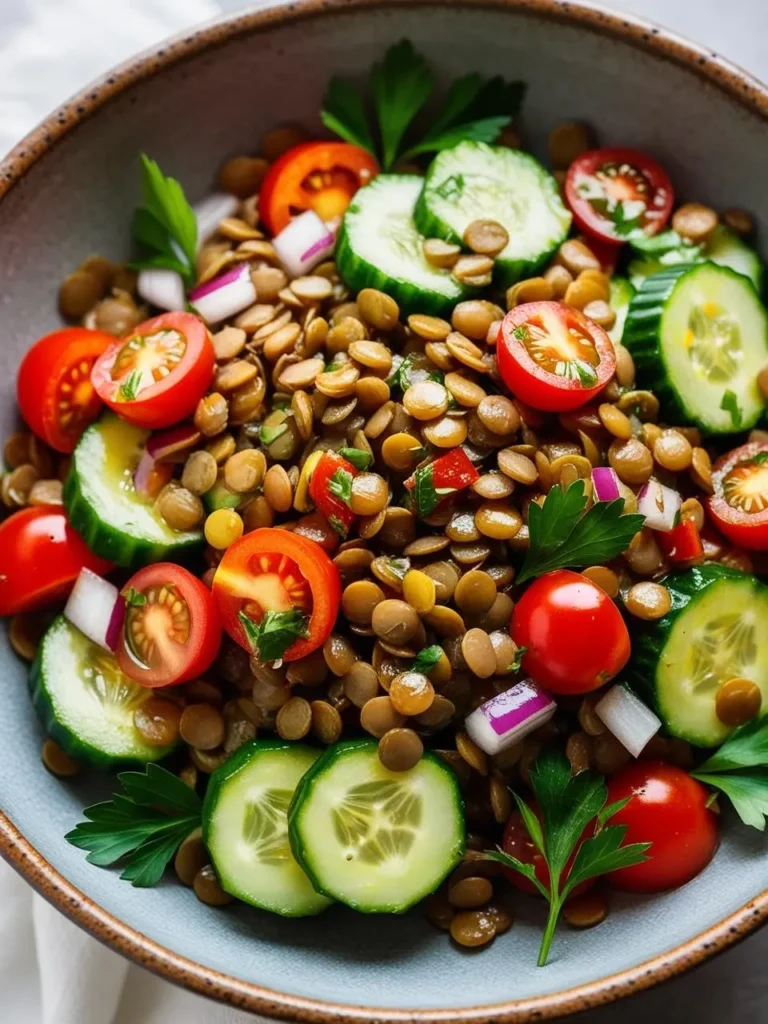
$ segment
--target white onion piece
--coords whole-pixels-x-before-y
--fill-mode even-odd
[[[643,486],[638,495],[638,512],[645,516],[645,526],[657,531],[668,532],[674,528],[682,503],[682,498],[678,492],[655,481],[651,480]]]
[[[616,738],[634,757],[638,757],[648,743],[661,727],[661,721],[636,695],[623,685],[619,684],[612,687],[595,706],[596,714]]]
[[[550,719],[556,711],[556,703],[548,694],[541,690],[530,680],[525,680],[492,698],[472,712],[465,720],[465,727],[472,740],[489,755],[496,754],[512,745]]]
[[[84,567],[79,574],[64,610],[64,616],[70,622],[94,643],[107,650],[115,651],[125,615],[125,600],[114,585]]]
[[[592,478],[595,496],[598,501],[610,501],[615,500],[621,497],[618,477],[616,473],[613,469],[605,467],[598,467],[592,470]]]
[[[185,309],[185,294],[184,283],[180,275],[174,270],[158,268],[156,269],[144,269],[139,272],[137,283],[137,290],[140,297],[153,306],[168,311],[176,311]]]
[[[229,268],[213,279],[197,287],[191,292],[189,298],[197,313],[210,324],[215,324],[241,311],[256,302],[257,298],[256,290],[251,280],[249,264],[242,263]]]
[[[193,207],[197,223],[197,251],[216,231],[221,221],[236,214],[241,202],[234,196],[226,193],[216,192],[207,196]]]
[[[273,240],[273,246],[279,258],[290,277],[302,276],[333,254],[335,246],[335,231],[314,212],[310,210],[294,218]]]

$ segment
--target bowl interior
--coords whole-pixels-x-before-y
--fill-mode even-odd
[[[0,349],[0,424],[3,436],[15,426],[13,383],[18,361],[30,342],[58,324],[54,298],[59,281],[93,251],[117,258],[127,255],[130,212],[137,198],[137,155],[144,150],[181,180],[192,200],[207,192],[224,157],[254,149],[264,129],[291,120],[319,131],[318,104],[331,73],[361,78],[389,43],[406,36],[422,49],[444,80],[475,70],[520,78],[530,85],[524,109],[525,140],[542,154],[547,131],[562,119],[590,122],[605,143],[648,149],[665,164],[681,194],[721,207],[744,206],[764,225],[768,209],[762,174],[768,163],[768,133],[762,120],[686,69],[593,30],[527,12],[485,8],[479,4],[433,8],[414,2],[394,8],[350,9],[244,33],[134,85],[85,120],[41,158],[0,203],[0,237],[3,241],[3,340]],[[522,903],[517,925],[478,959],[454,949],[417,914],[374,920],[335,908],[314,920],[286,921],[243,907],[212,911],[172,881],[151,890],[134,890],[112,872],[93,867],[61,838],[80,818],[81,809],[112,789],[107,779],[61,784],[46,773],[39,761],[41,733],[27,698],[24,668],[13,655],[3,634],[0,644],[2,767],[0,805],[31,844],[66,878],[109,912],[155,941],[205,966],[276,991],[336,1003],[386,1008],[461,1009],[559,992],[606,977],[660,955],[705,930],[755,897],[765,886],[765,839],[752,830],[730,830],[714,865],[683,891],[644,902],[618,900],[608,921],[594,933],[558,933],[552,966],[542,971],[534,967],[543,917],[534,902]]]

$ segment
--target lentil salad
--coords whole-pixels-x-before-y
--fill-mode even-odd
[[[556,923],[589,928],[606,918],[610,889],[657,893],[684,884],[705,868],[718,846],[717,791],[749,826],[764,827],[765,790],[762,709],[768,686],[768,645],[758,623],[767,603],[768,433],[762,430],[768,386],[768,329],[750,216],[689,203],[675,207],[672,183],[654,159],[632,150],[595,149],[584,125],[563,124],[550,133],[550,171],[522,150],[512,122],[524,89],[517,83],[458,80],[451,95],[464,103],[402,139],[431,88],[424,61],[404,42],[391,49],[371,76],[379,121],[373,133],[338,80],[329,87],[322,119],[344,142],[307,140],[297,128],[278,128],[263,139],[259,155],[235,157],[221,167],[217,191],[193,211],[177,183],[144,157],[144,199],[132,226],[140,257],[129,267],[91,256],[61,286],[58,305],[70,325],[33,345],[18,371],[19,408],[28,427],[4,445],[1,605],[15,651],[29,660],[32,700],[48,732],[42,762],[64,779],[90,767],[140,766],[118,777],[125,794],[94,808],[67,838],[103,866],[119,860],[133,885],[154,884],[172,859],[179,879],[211,906],[239,900],[287,916],[321,913],[334,900],[365,912],[400,912],[423,900],[428,918],[463,947],[481,947],[512,926],[511,888],[542,895],[550,907],[540,962],[545,964]],[[408,76],[417,84],[394,111],[391,84]]]

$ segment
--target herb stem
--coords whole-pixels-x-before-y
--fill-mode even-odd
[[[546,966],[560,913],[562,908],[562,901],[560,897],[552,899],[549,905],[549,911],[540,949],[537,966],[541,967]]]

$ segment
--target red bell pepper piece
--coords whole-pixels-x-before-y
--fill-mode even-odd
[[[672,530],[664,532],[659,531],[656,535],[660,547],[668,559],[673,562],[689,562],[699,558],[703,555],[703,543],[697,525],[692,518],[683,518]]]

